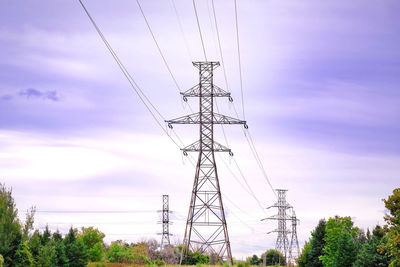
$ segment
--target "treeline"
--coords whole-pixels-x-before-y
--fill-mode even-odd
[[[311,234],[310,240],[306,242],[301,254],[296,261],[300,267],[400,267],[400,188],[396,188],[388,198],[383,200],[388,211],[384,218],[387,224],[383,226],[378,225],[371,231],[368,229],[366,233],[358,227],[356,227],[350,217],[341,217],[337,216],[327,220],[320,220],[318,224]]]
[[[89,262],[96,262],[96,266],[103,266],[103,263],[110,262],[125,263],[139,265],[152,265],[161,266],[167,264],[177,264],[181,254],[182,246],[166,246],[163,250],[159,251],[159,245],[156,240],[151,240],[134,243],[127,243],[119,240],[106,245],[103,240],[105,236],[101,231],[92,227],[77,229],[71,227],[68,233],[64,237],[59,231],[51,232],[47,226],[43,231],[33,229],[35,209],[31,209],[27,214],[25,223],[21,223],[18,217],[18,212],[12,195],[12,191],[7,189],[4,185],[0,184],[0,267],[6,266],[27,267],[33,266],[48,267],[78,267],[87,266]],[[200,264],[208,264],[211,258],[198,252],[189,252],[187,256],[183,259],[183,264],[193,265]]]

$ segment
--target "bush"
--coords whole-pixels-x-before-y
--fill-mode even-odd
[[[158,266],[165,266],[166,265],[165,261],[160,259],[155,259],[153,263]]]

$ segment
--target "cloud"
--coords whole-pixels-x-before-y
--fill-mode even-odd
[[[59,96],[55,90],[49,91],[41,91],[34,88],[27,88],[29,89],[22,90],[17,94],[20,96],[24,96],[29,99],[32,98],[37,98],[47,100],[45,99],[57,102],[60,101],[60,97]]]
[[[12,99],[14,97],[11,95],[6,94],[6,95],[1,96],[0,99],[1,100],[7,101]]]

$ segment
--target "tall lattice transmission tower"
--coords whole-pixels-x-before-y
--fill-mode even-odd
[[[169,220],[169,212],[170,214],[169,207],[169,195],[163,195],[162,197],[162,201],[163,209],[158,212],[161,212],[162,214],[162,221],[160,222],[162,225],[162,233],[159,233],[162,235],[160,248],[163,249],[166,245],[170,245],[170,238],[168,238],[172,235],[169,232],[169,226],[171,223]]]
[[[278,196],[278,201],[273,205],[267,208],[278,208],[278,214],[261,220],[278,220],[278,228],[273,231],[269,232],[270,233],[276,232],[278,234],[276,242],[275,249],[278,251],[287,259],[289,247],[288,234],[292,232],[287,228],[286,222],[292,219],[286,212],[293,207],[290,204],[286,202],[286,194],[287,190],[283,189],[276,189]]]
[[[173,124],[199,124],[200,130],[200,136],[199,140],[182,149],[185,155],[189,152],[199,152],[189,209],[183,243],[183,248],[180,261],[182,263],[183,256],[187,254],[188,250],[197,251],[215,256],[219,259],[232,263],[232,257],[227,226],[221,194],[214,152],[227,152],[232,153],[230,149],[220,144],[214,140],[214,124],[242,124],[247,128],[246,122],[241,120],[222,115],[214,112],[214,97],[227,97],[232,101],[231,94],[213,84],[213,70],[219,66],[219,62],[206,61],[204,62],[193,62],[193,64],[199,71],[199,83],[185,92],[181,93],[185,102],[190,97],[199,97],[199,112],[188,115],[171,120],[166,121],[171,129]]]
[[[295,264],[295,259],[300,255],[300,251],[299,246],[297,235],[297,226],[299,222],[299,221],[296,216],[296,214],[294,210],[292,210],[291,223],[292,223],[291,234],[291,240],[289,248],[289,256],[288,263],[293,264]]]

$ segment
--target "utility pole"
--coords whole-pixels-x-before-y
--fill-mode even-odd
[[[199,71],[199,84],[180,94],[186,102],[188,97],[199,97],[199,112],[188,115],[175,119],[166,121],[171,129],[173,124],[199,124],[199,132],[200,136],[199,140],[182,149],[185,156],[189,152],[199,152],[192,193],[186,225],[180,262],[181,265],[183,257],[187,255],[188,250],[197,251],[211,255],[215,255],[220,259],[232,264],[232,256],[227,227],[221,194],[214,152],[228,152],[232,154],[230,149],[218,143],[214,139],[214,124],[242,124],[247,129],[246,122],[241,120],[222,115],[214,112],[214,97],[227,97],[232,101],[231,94],[225,91],[213,84],[213,71],[220,65],[219,62],[205,61],[203,62],[193,62],[193,64]]]
[[[170,245],[170,240],[169,236],[171,235],[169,232],[169,224],[170,226],[169,215],[170,211],[169,210],[169,195],[163,195],[162,197],[163,205],[163,209],[158,212],[162,212],[162,221],[159,223],[162,223],[162,234],[161,232],[162,237],[161,242],[161,247],[160,245],[161,251],[166,245]]]
[[[296,216],[296,214],[294,210],[292,210],[291,222],[292,222],[291,236],[291,240],[289,250],[289,258],[288,262],[291,264],[293,264],[295,263],[295,259],[300,255],[300,251],[299,246],[297,235],[297,225],[299,221]]]
[[[287,260],[289,244],[288,235],[291,231],[286,227],[286,221],[291,220],[291,216],[287,215],[287,210],[292,208],[289,203],[286,202],[286,194],[287,190],[283,189],[276,189],[278,196],[278,202],[273,205],[267,208],[278,208],[278,214],[261,220],[278,220],[278,228],[275,230],[268,233],[268,234],[274,232],[278,233],[275,249],[282,254],[285,258]],[[280,257],[279,260],[280,262]]]

